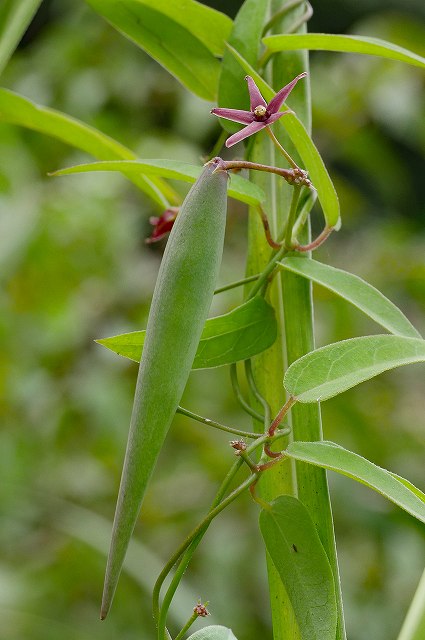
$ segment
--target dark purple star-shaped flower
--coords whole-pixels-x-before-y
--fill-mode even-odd
[[[303,72],[279,91],[269,103],[266,103],[253,79],[249,75],[245,78],[248,84],[248,89],[250,97],[250,111],[222,108],[215,108],[211,110],[211,114],[246,125],[245,128],[229,137],[226,141],[226,147],[230,147],[253,134],[272,124],[281,117],[291,111],[280,112],[279,110],[296,84],[300,79],[305,77],[307,73]]]

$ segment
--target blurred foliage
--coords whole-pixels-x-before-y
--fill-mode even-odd
[[[149,593],[127,574],[122,577],[110,618],[100,626],[98,612],[108,540],[128,427],[137,368],[94,344],[93,339],[144,327],[163,246],[145,246],[153,206],[122,176],[95,174],[47,179],[47,172],[88,158],[55,141],[18,128],[0,125],[0,264],[4,283],[0,291],[0,411],[0,611],[2,640],[153,638]],[[313,133],[339,189],[344,225],[315,257],[364,277],[400,305],[421,332],[425,332],[425,204],[422,184],[425,166],[424,76],[418,69],[367,57],[319,53],[312,55]],[[67,112],[113,135],[144,157],[170,157],[196,163],[210,150],[219,128],[209,115],[209,105],[187,94],[168,74],[81,3],[46,1],[4,74],[1,84],[41,103]],[[408,515],[346,478],[330,476],[350,640],[395,638],[421,572],[425,545],[424,531]],[[226,437],[177,415],[146,501],[136,536],[147,546],[146,561],[131,567],[145,584],[153,583],[155,571],[200,518],[233,457]],[[325,436],[406,477],[424,490],[424,367],[417,366],[388,373],[323,405]],[[199,596],[210,600],[211,624],[228,624],[244,640],[271,637],[263,552],[257,528],[257,509],[246,495],[215,522],[196,555],[185,584],[194,605]],[[318,3],[313,30],[345,31],[387,38],[425,55],[425,26],[419,22],[424,10],[420,0],[407,2],[400,14],[400,3],[343,1]],[[219,369],[192,374],[183,402],[190,409],[249,430],[249,418],[240,412],[230,391],[227,371]],[[345,303],[316,288],[317,344],[380,330]],[[244,275],[246,209],[233,203],[229,215],[222,284]],[[216,297],[214,313],[226,312],[236,299],[231,292]],[[173,609],[179,621],[190,614]]]

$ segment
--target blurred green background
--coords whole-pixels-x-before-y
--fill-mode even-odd
[[[119,175],[109,174],[48,178],[48,172],[89,158],[43,135],[0,124],[0,338],[0,640],[153,639],[149,590],[163,563],[202,515],[233,458],[226,436],[177,416],[145,502],[127,572],[122,577],[110,617],[101,625],[98,615],[105,560],[127,434],[137,367],[94,344],[93,339],[144,327],[163,246],[143,243],[150,231],[148,217],[157,213],[137,189]],[[419,330],[425,333],[425,134],[424,75],[419,69],[370,57],[319,53],[311,55],[314,137],[328,165],[341,199],[343,227],[315,257],[364,277],[400,305]],[[112,135],[145,157],[168,157],[198,163],[211,147],[220,129],[209,113],[211,106],[189,95],[171,76],[80,2],[52,0],[44,3],[2,78],[2,85],[45,105],[65,111]],[[372,492],[344,478],[331,475],[331,485],[349,638],[353,640],[395,640],[424,564],[425,533],[415,520]],[[263,551],[257,529],[258,507],[244,496],[215,522],[197,553],[173,609],[173,624],[184,621],[199,597],[210,600],[210,623],[230,625],[240,640],[271,638]],[[406,477],[424,490],[425,367],[415,366],[381,376],[323,405],[325,438],[333,440]],[[420,0],[405,2],[330,0],[317,4],[310,30],[380,36],[425,55],[425,7]],[[249,429],[249,418],[242,414],[232,396],[226,370],[193,373],[183,401],[187,407],[227,423]],[[315,291],[318,345],[381,330],[358,312],[318,287]],[[246,213],[244,207],[231,202],[221,283],[243,276],[246,245]],[[226,312],[239,297],[224,293],[215,299],[213,313]],[[221,8],[235,11],[240,3],[221,2]]]

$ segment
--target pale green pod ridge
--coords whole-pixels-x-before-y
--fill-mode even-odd
[[[146,488],[185,387],[213,296],[222,256],[227,206],[227,175],[219,157],[207,164],[185,199],[170,235],[160,268],[153,296],[146,332],[143,355],[139,369],[127,447],[115,515],[106,572],[101,612],[101,619],[105,618],[109,610],[120,574],[126,552],[141,506]]]

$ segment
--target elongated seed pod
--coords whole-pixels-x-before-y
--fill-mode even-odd
[[[184,390],[212,299],[222,255],[227,205],[227,174],[220,158],[216,158],[205,166],[200,176],[187,195],[170,235],[160,268],[153,296],[147,327],[142,360],[140,364],[125,458],[115,515],[106,572],[101,612],[101,620],[106,617],[112,601],[128,545],[140,510],[145,491],[160,451]]]

